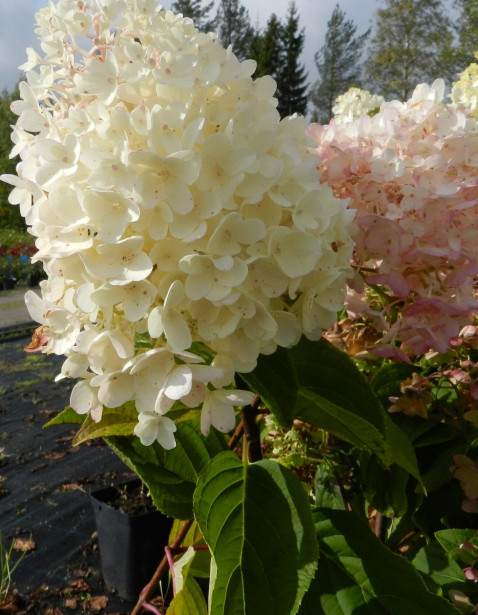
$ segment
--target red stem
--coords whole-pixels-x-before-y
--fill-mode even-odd
[[[142,591],[140,595],[137,603],[131,613],[131,615],[140,615],[144,607],[144,603],[150,599],[157,585],[168,567],[168,559],[166,554],[162,559],[152,578]],[[193,520],[188,520],[183,522],[177,535],[173,542],[169,547],[172,552],[179,547],[187,534],[192,525]]]
[[[173,596],[176,596],[176,582],[174,570],[174,560],[173,555],[169,546],[165,546],[165,554],[168,561],[172,582],[173,588]]]

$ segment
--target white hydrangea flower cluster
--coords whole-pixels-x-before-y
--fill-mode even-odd
[[[350,87],[348,91],[336,98],[335,104],[332,108],[335,123],[339,124],[352,121],[362,116],[378,110],[385,100],[381,95],[373,94],[371,92],[354,87]]]
[[[166,415],[176,402],[202,410],[202,431],[206,434],[212,425],[225,433],[235,426],[234,406],[251,403],[252,393],[232,389],[235,372],[253,371],[259,354],[295,344],[303,333],[314,340],[334,321],[336,313],[343,305],[345,281],[350,275],[352,212],[319,181],[316,157],[308,151],[303,118],[293,117],[280,121],[273,96],[276,84],[269,76],[253,81],[254,61],[239,62],[230,49],[223,49],[214,34],[198,33],[191,20],[161,9],[154,0],[61,0],[36,13],[42,55],[29,48],[25,82],[20,85],[21,99],[11,107],[19,117],[13,131],[14,151],[22,157],[15,176],[3,176],[15,187],[9,200],[19,205],[33,235],[48,278],[41,284],[42,298],[27,292],[26,301],[32,317],[40,323],[31,348],[67,355],[59,377],[79,378],[71,393],[71,407],[100,421],[103,407],[115,408],[134,400],[138,415],[136,433],[147,446],[157,440],[166,448],[174,447],[174,424]]]
[[[452,91],[450,96],[454,105],[463,105],[469,114],[478,117],[478,63],[475,62],[470,64],[459,76],[459,80],[453,83]],[[475,55],[475,57],[478,61],[478,51]]]

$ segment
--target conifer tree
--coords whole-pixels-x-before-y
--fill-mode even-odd
[[[278,110],[282,117],[297,113],[305,115],[307,110],[307,92],[308,88],[307,81],[307,74],[303,65],[298,61],[303,49],[305,37],[304,29],[300,30],[298,10],[294,0],[290,4],[282,35],[283,63],[277,75],[277,97],[279,101]]]
[[[456,69],[461,72],[471,63],[476,61],[474,54],[478,51],[478,4],[477,0],[455,0],[455,5],[459,12],[459,16],[457,20],[456,27],[458,42],[456,52]]]
[[[337,97],[348,90],[351,86],[361,87],[361,55],[367,38],[370,33],[370,29],[360,36],[356,36],[357,29],[352,20],[347,20],[345,13],[337,4],[328,23],[325,43],[315,55],[315,61],[319,74],[319,78],[315,85],[311,94],[310,99],[314,106],[314,116],[320,123],[327,123],[332,116],[332,108]]]
[[[202,7],[202,0],[177,0],[171,5],[171,9],[176,13],[181,13],[183,16],[191,18],[194,22],[195,26],[201,31],[205,32],[211,30],[214,26],[214,21],[209,18],[210,11],[212,10],[214,4],[214,0]]]
[[[388,99],[395,98],[402,100],[408,99],[417,83],[432,82],[439,77],[443,77],[449,82],[453,77],[453,70],[448,60],[452,34],[449,24],[449,17],[441,0],[384,0],[385,8],[377,10],[375,18],[375,28],[366,65],[366,72],[372,89]]]
[[[257,67],[255,77],[260,77],[266,75],[271,75],[276,81],[284,60],[283,33],[283,26],[277,15],[273,13],[270,17],[263,32],[256,35],[251,46],[251,58],[257,62]]]
[[[233,51],[240,60],[244,60],[249,58],[252,43],[255,37],[255,31],[251,24],[248,10],[237,0],[220,0],[220,2],[215,20],[215,28],[219,35],[219,40],[224,47],[232,46]]]

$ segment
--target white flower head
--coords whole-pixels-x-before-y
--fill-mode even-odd
[[[331,108],[334,115],[334,119],[336,123],[342,123],[353,120],[361,116],[377,111],[385,100],[381,95],[373,94],[371,92],[354,87],[350,87],[348,91],[336,98],[335,105]]]
[[[49,279],[42,285],[42,298],[28,296],[31,314],[41,325],[33,347],[68,356],[60,377],[80,377],[72,392],[72,407],[99,420],[102,406],[116,407],[133,400],[139,415],[135,432],[145,445],[157,441],[166,448],[174,446],[174,424],[166,415],[177,402],[191,408],[202,406],[202,431],[207,433],[211,425],[224,432],[234,427],[234,408],[251,402],[250,393],[232,390],[235,372],[253,370],[260,353],[295,344],[303,332],[318,336],[344,293],[352,248],[350,216],[344,203],[334,198],[330,188],[320,183],[314,156],[309,152],[303,117],[279,118],[274,83],[269,76],[253,81],[254,61],[241,62],[219,44],[216,35],[198,32],[191,20],[164,10],[153,0],[56,0],[36,14],[41,53],[28,51],[27,82],[20,86],[21,99],[11,107],[19,117],[14,129],[15,153],[21,156],[16,175],[3,178],[15,187],[10,202],[21,205]],[[207,361],[194,352],[196,343],[206,348]],[[313,272],[321,271],[319,291]]]

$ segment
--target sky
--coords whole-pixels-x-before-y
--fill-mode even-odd
[[[4,88],[12,90],[21,75],[17,67],[26,60],[26,46],[38,47],[34,31],[34,14],[40,8],[47,5],[48,0],[0,0],[0,91]],[[296,0],[300,18],[300,25],[305,28],[305,42],[304,51],[301,59],[309,73],[308,78],[309,83],[315,82],[318,77],[314,61],[314,55],[323,45],[328,21],[338,0]],[[357,26],[357,34],[361,34],[371,25],[374,13],[380,6],[379,0],[339,0],[339,3],[347,18],[352,20]],[[242,0],[242,4],[248,9],[252,24],[263,26],[272,12],[276,13],[280,19],[286,16],[290,0]],[[163,7],[168,9],[174,0],[163,0]]]

